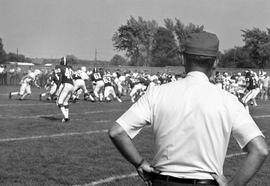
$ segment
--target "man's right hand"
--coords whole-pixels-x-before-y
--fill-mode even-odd
[[[233,186],[231,185],[230,185],[226,177],[223,175],[218,176],[217,174],[211,174],[212,177],[218,182],[219,186]]]

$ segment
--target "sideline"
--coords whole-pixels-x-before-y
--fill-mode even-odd
[[[270,117],[270,115],[260,115],[256,116],[252,116],[252,118],[265,118]]]
[[[95,134],[100,133],[104,133],[108,131],[107,129],[102,129],[104,130],[96,130],[84,132],[75,132],[65,133],[61,133],[49,135],[45,135],[31,136],[26,137],[10,138],[6,138],[0,139],[0,142],[10,142],[19,141],[32,140],[48,138],[54,138],[68,136],[85,135]],[[100,121],[96,121],[100,123],[102,121],[98,120]],[[104,120],[104,122],[106,122],[109,120]]]

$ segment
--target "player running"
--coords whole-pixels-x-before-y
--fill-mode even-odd
[[[58,95],[59,97],[59,92],[56,92],[57,86],[59,83],[59,77],[56,72],[55,74],[55,69],[53,69],[51,73],[50,73],[46,83],[45,88],[47,91],[43,93],[40,94],[40,99],[41,101],[43,96],[44,97],[48,95],[47,100],[55,100]]]
[[[257,106],[256,100],[255,99],[259,92],[259,88],[257,78],[256,80],[256,75],[252,72],[247,72],[246,79],[246,88],[248,92],[246,94],[242,99],[242,101],[247,111],[249,111],[248,102],[252,100],[252,104],[253,106]]]
[[[20,97],[19,100],[24,100],[27,95],[28,97],[31,93],[31,85],[33,85],[39,88],[41,87],[37,84],[37,80],[39,76],[40,74],[41,76],[41,71],[37,69],[33,72],[31,72],[24,76],[22,78],[20,82],[20,91],[18,92],[10,92],[9,95],[9,99],[13,98],[11,97],[17,95],[21,96]]]
[[[67,61],[65,57],[63,57],[62,59],[61,57],[60,65],[56,66],[55,69],[56,72],[59,77],[59,84],[58,82],[56,92],[59,88],[59,96],[57,102],[57,104],[61,111],[64,116],[64,117],[62,120],[62,122],[68,122],[69,120],[69,107],[68,102],[73,92],[74,87],[73,86],[73,78],[72,80],[73,71],[71,67],[67,65]],[[63,85],[60,87],[61,83]]]

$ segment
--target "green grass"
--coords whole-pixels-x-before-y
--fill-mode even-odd
[[[105,130],[109,129],[113,123],[131,104],[127,99],[122,103],[115,102],[105,103],[95,103],[80,101],[70,106],[71,120],[68,124],[61,124],[62,115],[54,103],[49,103],[45,101],[38,101],[38,95],[41,90],[33,89],[33,93],[29,99],[24,101],[14,100],[8,100],[8,92],[19,87],[15,87],[7,86],[0,89],[0,154],[0,185],[10,185],[14,186],[19,185],[35,186],[44,185],[52,186],[67,185],[79,185],[90,184],[96,181],[116,176],[128,175],[137,171],[125,160],[114,147],[109,139]],[[153,156],[153,151],[152,147],[153,141],[150,128],[146,128],[135,139],[135,144],[146,159],[150,161]],[[270,182],[270,162],[268,158],[262,168],[249,185],[267,186]],[[138,176],[134,176],[110,181],[99,185],[123,186],[132,185],[145,185]],[[224,171],[226,176],[232,176],[243,159],[246,155],[242,155],[229,158],[225,161]],[[270,114],[270,101],[264,103],[259,102],[260,107],[250,109],[253,116],[266,115]],[[270,117],[263,118],[255,118],[259,126],[264,133],[269,145],[270,127],[269,123]],[[241,151],[235,141],[231,140],[227,154],[233,154]],[[2,141],[9,138],[19,138],[22,140],[8,141]],[[56,134],[63,134],[63,136],[52,136]],[[97,132],[87,134],[90,130]],[[28,137],[36,137],[31,139]]]

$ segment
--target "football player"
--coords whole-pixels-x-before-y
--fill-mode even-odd
[[[70,65],[69,67],[67,63],[66,57],[62,57],[60,61],[60,65],[58,65],[55,67],[55,71],[59,77],[59,83],[58,81],[56,92],[59,88],[59,96],[57,102],[57,104],[61,111],[64,117],[62,120],[62,122],[68,122],[69,120],[69,106],[68,102],[73,92],[74,88],[73,84],[73,80],[72,75],[73,77],[73,71]],[[61,83],[63,85],[60,87]]]
[[[84,100],[86,100],[91,99],[89,100],[94,101],[94,99],[88,91],[86,87],[86,85],[85,81],[89,79],[89,77],[86,72],[86,68],[85,67],[81,67],[81,69],[79,69],[75,72],[73,76],[74,82],[74,91],[72,97],[72,98],[74,102],[78,99],[79,95],[78,91],[81,90],[83,91],[84,95]]]
[[[131,101],[134,102],[138,99],[138,96],[141,96],[147,88],[149,84],[149,81],[146,79],[140,74],[138,74],[137,77],[134,78],[133,81],[134,86],[133,87],[130,93]]]
[[[10,92],[9,95],[9,99],[11,99],[13,95],[18,95],[20,96],[19,100],[24,100],[27,95],[28,97],[31,93],[31,85],[33,85],[39,88],[41,87],[37,84],[37,81],[38,77],[41,73],[41,71],[37,69],[33,72],[29,72],[27,75],[23,76],[20,82],[20,91],[18,92]]]
[[[102,69],[97,70],[97,68],[94,68],[90,78],[91,78],[92,82],[93,82],[93,86],[94,92],[93,90],[96,99],[100,101],[104,100],[103,99],[103,94],[104,84],[103,77],[103,73]]]
[[[255,99],[259,92],[259,88],[257,78],[256,80],[256,75],[252,72],[247,72],[246,77],[246,86],[247,92],[243,98],[242,97],[242,101],[244,105],[248,112],[249,110],[248,103],[251,99],[253,101],[251,102],[253,106],[257,106],[256,100]]]
[[[120,102],[122,102],[122,100],[116,95],[115,90],[113,84],[112,76],[109,74],[107,74],[103,76],[104,86],[105,87],[104,90],[104,96],[106,101],[111,101],[110,95],[111,96],[115,99],[116,99]]]
[[[45,88],[47,91],[43,93],[40,94],[40,100],[42,100],[42,97],[46,97],[44,96],[49,95],[47,98],[47,100],[55,100],[58,95],[59,97],[59,92],[56,92],[57,85],[59,84],[59,77],[56,72],[55,74],[55,69],[53,69],[51,73],[50,73],[46,83]]]

